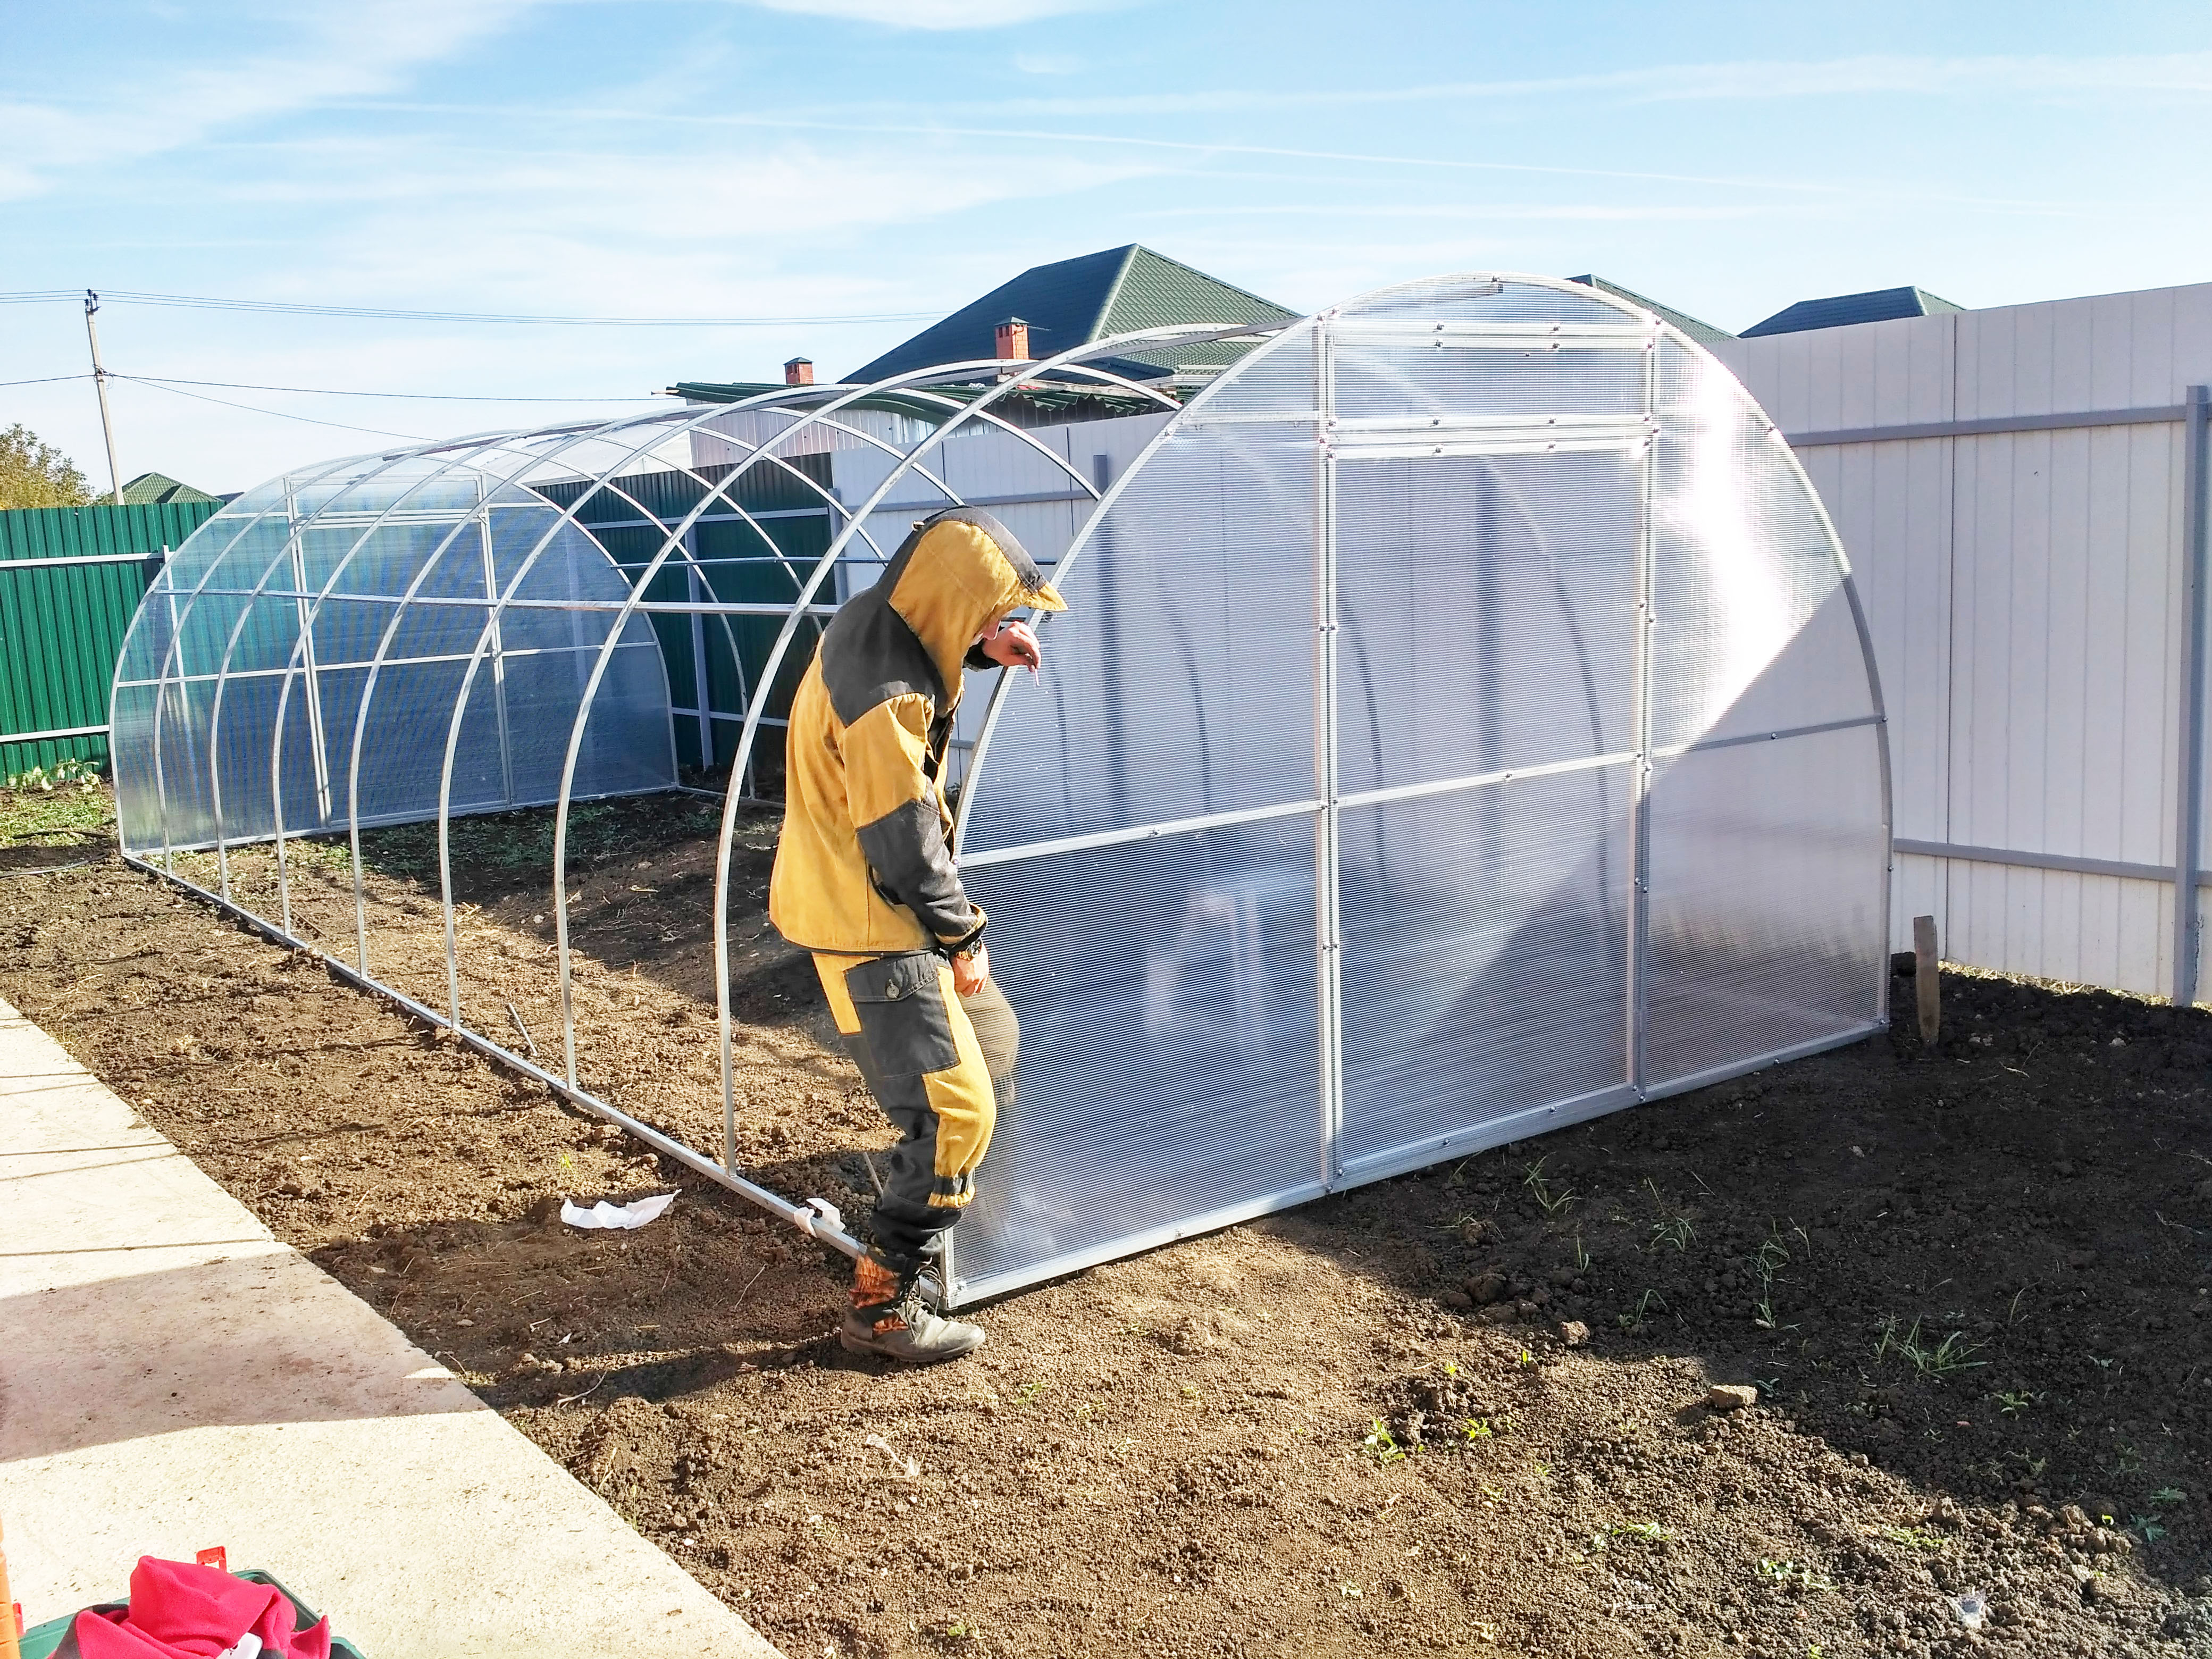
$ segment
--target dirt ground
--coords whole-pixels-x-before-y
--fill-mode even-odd
[[[817,1249],[723,1192],[101,852],[97,837],[0,810],[0,871],[90,865],[0,880],[0,988],[272,1226],[405,1330],[796,1659],[903,1655],[2212,1655],[2212,1018],[2110,994],[1947,972],[1944,1036],[1929,1048],[1910,1030],[1091,1272],[984,1310],[991,1346],[952,1367],[886,1375],[824,1340],[841,1297]],[[577,832],[582,1073],[609,1097],[709,1147],[720,1144],[707,939],[711,805],[667,800],[595,809]],[[751,916],[738,928],[741,1157],[777,1189],[862,1207],[860,1150],[887,1139],[848,1063],[825,1050],[811,972]],[[471,1020],[558,1054],[542,819],[520,815],[457,828],[472,884],[460,921]],[[437,1005],[445,1000],[434,846],[406,830],[376,838],[368,893],[374,968]],[[301,927],[350,951],[355,908],[343,849],[300,848],[289,876]],[[557,1196],[626,1198],[674,1187],[684,1198],[635,1235],[581,1234],[550,1218]],[[757,904],[774,825],[747,827],[737,885]],[[273,867],[262,853],[233,860],[233,884],[273,908]],[[1711,1383],[1755,1388],[1756,1405],[1709,1406]]]

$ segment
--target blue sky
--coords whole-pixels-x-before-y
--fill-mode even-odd
[[[1028,264],[1137,240],[1291,306],[1313,309],[1374,285],[1448,270],[1595,270],[1726,327],[1740,328],[1798,298],[1912,282],[1969,307],[2212,279],[2203,136],[2212,106],[2212,10],[2201,4],[1565,4],[1273,0],[351,0],[7,3],[0,17],[0,291],[104,289],[408,309],[603,316],[880,319],[673,329],[412,323],[106,304],[99,320],[109,367],[118,373],[277,386],[540,398],[642,397],[677,379],[767,378],[793,352],[842,372]],[[219,491],[383,440],[350,427],[427,437],[622,410],[623,404],[437,402],[198,386],[202,398],[125,381],[113,389],[123,472],[159,469]],[[0,303],[0,381],[82,373],[81,307]],[[95,403],[84,380],[0,387],[0,424],[26,421],[106,482]]]

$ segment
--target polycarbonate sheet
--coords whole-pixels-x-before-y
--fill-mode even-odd
[[[163,831],[162,814],[155,781],[153,739],[156,693],[154,686],[121,684],[113,689],[110,709],[110,777],[115,791],[118,841],[123,847],[134,850],[161,847]]]
[[[992,967],[1022,1020],[1019,1099],[1001,1115],[975,1200],[957,1230],[957,1273],[971,1285],[1095,1250],[1224,1207],[1318,1189],[1321,1155],[1318,1117],[1314,818],[1306,815],[978,868],[966,877],[969,890],[991,915]]]
[[[1178,423],[1187,426],[1199,420],[1248,420],[1274,416],[1299,421],[1314,418],[1318,391],[1314,323],[1308,321],[1292,325],[1272,340],[1244,356],[1194,399]]]
[[[1339,630],[1337,696],[1340,786],[1347,794],[1623,751],[1632,747],[1633,667],[1642,489],[1640,457],[1616,453],[1340,460],[1334,465]]]
[[[253,825],[258,830],[273,824],[271,755],[283,678],[276,673],[259,673],[209,683],[210,701],[220,696],[220,711],[211,708],[208,731],[216,755],[216,779],[221,803],[207,838],[219,831],[229,840],[232,825]]]
[[[1465,1134],[1484,1123],[1626,1083],[1629,901],[1634,880],[1627,819],[1632,769],[1626,763],[1342,810],[1340,819],[1344,1053],[1342,1158],[1346,1169]]]
[[[173,684],[149,721],[151,754],[143,775],[149,786],[158,778],[165,784],[166,811],[151,813],[152,847],[201,845],[212,840],[214,799],[206,734],[214,702],[215,684],[205,680]]]
[[[642,617],[632,617],[621,644],[612,652],[585,728],[573,792],[578,797],[641,792],[675,781],[665,678],[658,648]],[[599,654],[596,644],[589,651],[547,649],[505,659],[507,720],[513,737],[513,792],[517,801],[549,801],[558,798],[561,775],[582,690]],[[660,701],[657,715],[641,719],[638,712],[650,696]]]
[[[256,675],[274,676],[282,673],[294,658],[301,631],[303,602],[290,594],[289,582],[270,585],[286,591],[261,592],[243,598],[203,595],[198,604],[211,611],[221,610],[236,624],[223,653],[202,667],[184,664],[185,676],[208,680],[233,681]]]
[[[151,589],[125,650],[118,690],[118,805],[125,845],[135,852],[264,839],[276,833],[310,834],[435,817],[440,805],[447,734],[472,658],[478,664],[455,757],[452,805],[466,811],[554,801],[581,696],[629,586],[599,546],[543,497],[465,468],[409,461],[306,492],[283,479],[261,488],[204,524]],[[573,793],[583,797],[664,788],[675,781],[666,677],[647,618],[633,615],[610,658],[580,750]],[[157,783],[149,749],[158,705],[161,767]],[[362,734],[358,783],[352,765],[357,727]]]
[[[1434,416],[1473,413],[1542,418],[1552,416],[1637,416],[1646,410],[1646,352],[1632,342],[1571,351],[1556,351],[1538,343],[1520,346],[1474,345],[1436,337],[1385,343],[1355,334],[1351,341],[1331,347],[1334,386],[1333,409],[1341,420],[1402,420],[1413,427]]]
[[[1560,288],[1516,279],[1459,275],[1419,280],[1370,293],[1337,308],[1337,315],[1361,320],[1391,320],[1432,327],[1437,323],[1492,323],[1508,325],[1547,325],[1556,322],[1580,327],[1632,327],[1638,318],[1587,287]]]
[[[1863,1028],[1877,1018],[1887,953],[1883,883],[1887,856],[1878,732],[1865,727],[1695,751],[1660,766],[1650,799],[1649,951],[1645,973],[1645,1074],[1652,1086]]]
[[[1842,586],[1844,571],[1820,505],[1769,420],[1721,364],[1670,339],[1661,348],[1656,405],[1661,430],[1653,450],[1653,596],[1652,738],[1662,749],[1709,738],[1782,730],[1870,714],[1874,707],[1865,659]]]
[[[1167,441],[1097,526],[1061,586],[1071,609],[1048,625],[1042,684],[1017,676],[992,741],[991,779],[966,830],[963,850],[981,851],[1313,798],[1316,457],[1311,422],[1208,425]]]

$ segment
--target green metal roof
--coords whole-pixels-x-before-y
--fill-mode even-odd
[[[861,383],[943,364],[996,356],[996,325],[1014,317],[1027,321],[1032,356],[1048,358],[1091,341],[1141,329],[1184,324],[1292,321],[1300,314],[1135,243],[1031,268],[854,371],[847,380]],[[1133,362],[1170,373],[1184,365],[1213,367],[1232,361],[1249,348],[1249,343],[1221,342],[1133,354]]]
[[[156,471],[149,471],[137,476],[121,486],[122,502],[125,506],[216,502],[219,498]]]
[[[1638,293],[1595,275],[1586,274],[1568,278],[1650,311],[1696,342],[1708,345],[1737,337],[1726,331],[1659,303]]]

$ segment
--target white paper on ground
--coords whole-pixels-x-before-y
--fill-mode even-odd
[[[672,1205],[678,1194],[674,1192],[641,1199],[620,1206],[603,1200],[587,1210],[569,1200],[563,1200],[561,1214],[563,1223],[580,1229],[625,1230],[641,1228],[659,1217]]]

